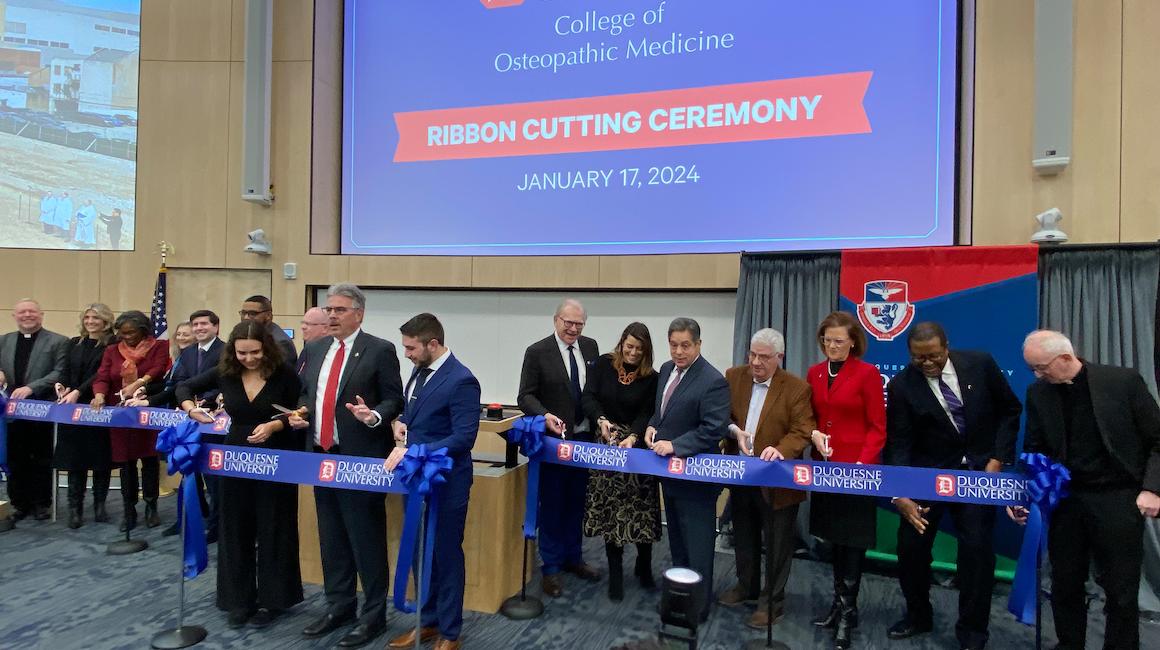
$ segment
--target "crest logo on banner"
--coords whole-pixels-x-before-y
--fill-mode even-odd
[[[858,304],[857,314],[862,325],[878,341],[890,341],[903,333],[911,323],[915,314],[915,306],[908,301],[908,282],[895,280],[873,280],[865,283],[863,302]]]
[[[221,470],[224,464],[224,456],[222,451],[217,449],[210,450],[208,464],[209,468],[213,470]]]
[[[795,465],[793,469],[793,477],[794,483],[799,485],[808,486],[812,484],[812,467],[808,465]]]
[[[669,473],[676,474],[683,474],[685,466],[685,459],[678,457],[673,457],[669,459],[668,468]]]
[[[936,475],[936,493],[941,496],[954,496],[956,489],[956,480],[954,476],[950,475]]]
[[[140,411],[139,414],[139,421],[141,425],[148,425],[150,417],[148,411]]]
[[[319,480],[327,482],[333,482],[336,475],[337,465],[334,460],[327,459],[322,461],[319,468]]]
[[[71,418],[74,422],[79,421],[83,412],[84,407],[76,407],[73,412]]]
[[[558,446],[557,455],[560,460],[567,461],[571,461],[572,457],[573,446],[568,443],[562,443]]]
[[[213,431],[223,431],[227,430],[230,420],[229,416],[221,415],[214,419]]]
[[[17,403],[16,401],[9,401],[7,405],[7,415],[14,415],[16,411]]]

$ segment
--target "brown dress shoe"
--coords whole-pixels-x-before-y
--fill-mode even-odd
[[[746,602],[754,602],[756,597],[747,592],[740,584],[736,584],[720,593],[717,601],[724,606],[733,607]]]
[[[760,603],[758,607],[746,622],[747,626],[753,629],[758,629],[763,630],[767,627],[769,619],[767,606]],[[773,613],[773,625],[777,625],[784,617],[784,613],[776,610]]]
[[[440,638],[434,646],[434,650],[459,650],[461,644],[459,640],[451,640]]]
[[[601,581],[602,573],[590,565],[583,563],[579,564],[565,566],[564,570],[587,581],[594,582]]]
[[[551,575],[544,575],[542,581],[542,590],[545,596],[555,598],[560,597],[563,593],[563,583],[560,574],[553,574]]]
[[[401,648],[414,647],[416,631],[412,628],[406,632],[395,637],[389,641],[388,647],[393,648]],[[419,636],[421,643],[425,643],[438,636],[438,627],[422,627]]]

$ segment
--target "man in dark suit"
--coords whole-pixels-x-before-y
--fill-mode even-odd
[[[303,348],[296,363],[296,373],[302,375],[307,363],[307,356],[305,350],[306,344],[328,335],[328,319],[324,311],[318,307],[312,307],[305,312],[300,323],[300,331],[302,336]]]
[[[425,642],[438,636],[434,650],[459,650],[465,582],[463,542],[472,477],[471,451],[477,437],[479,422],[480,385],[471,372],[446,348],[443,327],[435,315],[424,313],[412,318],[400,328],[405,355],[416,365],[405,388],[406,405],[394,428],[396,442],[401,443],[390,454],[386,465],[392,472],[405,455],[408,444],[426,444],[429,450],[445,448],[453,464],[444,484],[438,488],[438,518],[429,593],[421,614],[420,642]],[[391,640],[388,647],[395,648],[415,647],[416,630],[412,627],[409,631]]]
[[[254,295],[245,299],[239,312],[240,320],[254,320],[264,325],[283,354],[283,361],[289,368],[297,370],[297,353],[293,341],[277,323],[273,322],[272,309],[272,304],[269,298],[261,295]]]
[[[296,415],[289,417],[290,426],[311,429],[306,443],[308,451],[385,459],[394,445],[390,423],[402,412],[403,400],[399,365],[393,344],[361,331],[365,305],[364,293],[354,284],[342,283],[329,287],[324,311],[328,314],[330,335],[308,345],[308,363],[302,375],[303,391],[297,407],[308,409],[305,419]],[[303,630],[305,637],[319,637],[355,620],[356,607],[356,575],[361,580],[365,598],[357,626],[339,641],[341,647],[358,647],[377,637],[385,628],[388,569],[386,533],[385,495],[380,492],[314,487],[325,592],[329,608],[326,614]]]
[[[1093,559],[1096,579],[1106,594],[1104,648],[1139,649],[1138,592],[1142,566],[1144,518],[1160,515],[1160,409],[1136,370],[1093,364],[1077,357],[1070,341],[1060,332],[1043,330],[1030,333],[1023,346],[1024,359],[1039,379],[1027,389],[1024,451],[1043,454],[1064,465],[1070,472],[1069,496],[1061,501],[1051,516],[1048,543],[1052,575],[1051,600],[1059,649],[1071,650],[1085,647],[1087,615],[1085,585]],[[1008,512],[1018,523],[1026,523],[1026,510],[1009,507]]]
[[[721,373],[700,355],[701,337],[699,324],[691,318],[675,318],[667,329],[671,360],[664,363],[659,371],[656,403],[657,407],[645,432],[645,442],[656,454],[682,459],[698,454],[716,452],[728,432],[730,405],[729,387]],[[703,608],[701,619],[707,619],[712,595],[714,552],[716,532],[716,500],[721,488],[717,484],[666,478],[662,482],[670,550],[674,566],[690,568],[700,573]]]
[[[729,430],[733,439],[726,439],[726,453],[756,456],[771,462],[800,458],[816,426],[811,401],[811,390],[808,383],[780,368],[786,347],[781,332],[767,328],[757,331],[751,338],[747,364],[730,368],[725,374],[731,397]],[[785,589],[790,571],[795,542],[794,528],[800,503],[806,500],[806,493],[797,490],[731,486],[731,493],[738,583],[720,595],[718,602],[729,607],[758,598],[758,606],[747,622],[751,628],[764,629],[769,621],[770,598],[775,622],[784,615]],[[761,587],[763,547],[765,586]]]
[[[592,426],[582,413],[581,398],[588,370],[600,354],[595,340],[581,335],[587,316],[583,306],[576,300],[566,299],[559,305],[554,316],[555,333],[527,347],[523,361],[517,406],[528,416],[543,415],[548,435],[584,441],[593,441]],[[544,595],[558,598],[563,592],[562,569],[590,581],[600,580],[600,572],[584,562],[582,554],[582,525],[588,478],[588,470],[547,463],[541,466],[539,498],[539,546],[542,563]]]
[[[950,350],[945,332],[938,323],[924,322],[913,325],[907,337],[911,363],[887,384],[887,437],[883,455],[885,464],[894,465],[999,472],[1004,464],[1013,464],[1022,407],[992,356],[984,352]],[[933,630],[933,613],[929,598],[932,550],[940,519],[949,513],[958,532],[959,617],[955,628],[960,647],[974,650],[986,647],[995,564],[993,536],[996,508],[985,505],[937,501],[920,503],[902,496],[893,500],[902,518],[898,531],[899,580],[908,607],[905,616],[888,630],[889,638],[902,639]]]
[[[9,396],[14,399],[55,400],[54,385],[63,377],[69,340],[62,335],[43,329],[43,313],[36,300],[24,299],[15,304],[12,312],[17,331],[0,336],[0,387],[6,386]],[[14,420],[9,423],[8,439],[9,477],[8,491],[16,521],[31,515],[37,520],[48,520],[52,496],[53,476],[51,466],[53,451],[52,427],[50,423]]]

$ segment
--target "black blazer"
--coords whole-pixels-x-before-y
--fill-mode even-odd
[[[148,393],[155,387],[160,391],[148,396],[149,405],[156,407],[181,406],[175,394],[177,386],[216,369],[220,360],[225,344],[220,338],[215,337],[206,353],[201,373],[197,373],[197,363],[198,345],[194,344],[187,347],[179,353],[179,357],[163,382],[145,387]],[[206,407],[212,410],[215,406],[217,397],[220,391],[216,388],[211,388],[200,396],[206,401]]]
[[[1133,369],[1101,365],[1085,362],[1093,409],[1101,437],[1110,456],[1141,483],[1141,489],[1160,494],[1160,408],[1149,392],[1140,374]],[[1060,395],[1053,386],[1041,380],[1028,387],[1026,402],[1027,416],[1024,451],[1031,453],[1042,453],[1057,460],[1067,461],[1064,451],[1066,432]]]
[[[887,386],[887,435],[883,456],[885,464],[940,468],[958,468],[965,456],[971,469],[981,470],[992,457],[1010,465],[1014,460],[1022,406],[992,356],[986,352],[970,351],[950,351],[950,359],[957,375],[966,418],[966,435],[960,435],[929,386],[927,379],[917,367],[909,365],[892,379]]]
[[[403,395],[399,364],[393,344],[363,331],[359,333],[346,352],[348,357],[344,371],[339,381],[335,407],[336,427],[341,454],[383,458],[395,447],[391,423],[403,411]],[[319,375],[328,350],[334,340],[330,335],[307,344],[308,360],[301,377],[302,389],[298,405],[307,407],[310,411],[307,417],[310,423],[305,443],[306,451],[312,450],[320,416],[315,410]],[[361,396],[369,407],[378,412],[382,419],[378,426],[371,428],[361,422],[344,406],[348,403],[356,403],[356,396]]]
[[[566,435],[571,439],[576,426],[575,415],[578,406],[572,395],[569,371],[560,353],[555,333],[529,346],[526,350],[523,362],[517,404],[526,415],[542,415],[550,413],[562,419],[566,426]],[[597,344],[593,339],[582,336],[577,341],[586,366],[586,373],[591,373],[596,360],[600,356]],[[594,434],[590,431],[576,439],[592,441]]]

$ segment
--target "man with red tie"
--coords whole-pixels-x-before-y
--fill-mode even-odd
[[[403,398],[399,364],[393,344],[361,331],[366,297],[354,284],[343,283],[329,287],[325,307],[330,335],[307,344],[308,362],[301,375],[303,387],[298,406],[308,410],[303,418],[293,414],[288,421],[295,428],[310,428],[306,449],[319,453],[385,458],[394,446],[391,423],[403,410]],[[385,628],[388,568],[384,493],[335,488],[315,487],[315,494],[327,613],[303,630],[303,635],[314,639],[356,621],[356,576],[361,579],[365,600],[355,628],[338,641],[340,647],[360,647],[381,634]]]

